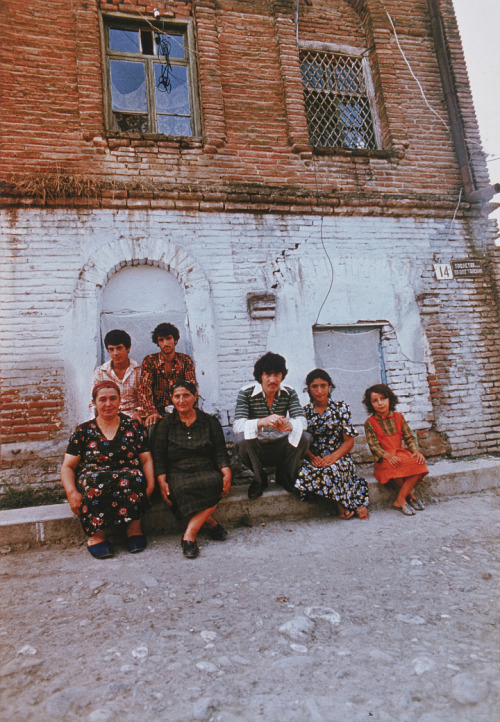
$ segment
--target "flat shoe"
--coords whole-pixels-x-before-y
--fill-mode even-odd
[[[181,542],[183,553],[185,557],[192,559],[196,558],[199,554],[199,550],[198,545],[196,541],[190,541],[182,539]]]
[[[417,511],[424,510],[425,508],[424,504],[423,503],[420,499],[414,498],[416,499],[409,499],[408,503],[413,509]]]
[[[104,541],[93,545],[87,546],[88,551],[94,558],[98,559],[102,559],[109,558],[114,556],[114,551],[112,546],[108,541]]]
[[[248,491],[248,499],[257,499],[263,494],[264,490],[267,486],[267,484],[254,481],[250,484]]]
[[[410,504],[405,504],[401,507],[398,507],[394,506],[395,509],[401,512],[406,515],[411,516],[415,515],[415,511],[408,505]]]
[[[147,541],[145,535],[139,534],[141,535],[134,535],[127,537],[127,548],[130,553],[137,553],[143,551],[147,545]]]
[[[227,530],[225,530],[223,526],[217,523],[215,527],[207,528],[208,535],[214,540],[219,541],[223,541],[227,538],[228,534]]]

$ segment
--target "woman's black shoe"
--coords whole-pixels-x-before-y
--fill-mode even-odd
[[[218,523],[217,523],[215,527],[207,528],[208,535],[214,540],[219,541],[223,541],[228,537],[228,533],[223,526]]]
[[[196,558],[199,554],[199,550],[198,546],[197,541],[190,541],[182,539],[181,542],[183,553],[185,557],[192,559]]]

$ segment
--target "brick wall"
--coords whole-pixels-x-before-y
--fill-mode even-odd
[[[5,142],[0,168],[3,178],[17,180],[29,203],[29,190],[39,192],[47,176],[92,177],[95,198],[76,202],[105,207],[223,210],[274,210],[301,213],[303,208],[331,212],[332,207],[349,212],[404,214],[411,212],[449,214],[457,197],[460,181],[430,29],[426,2],[386,2],[406,54],[416,71],[426,96],[424,100],[396,45],[386,14],[377,2],[351,3],[364,10],[358,15],[346,1],[300,3],[299,39],[371,48],[370,61],[378,101],[377,110],[382,127],[383,147],[378,152],[346,151],[317,156],[314,164],[305,119],[292,2],[251,1],[158,2],[162,20],[192,20],[195,33],[203,137],[190,140],[142,137],[135,133],[125,138],[105,130],[102,52],[98,8],[81,0],[66,2],[47,0],[41,10],[39,3],[28,0],[27,4],[11,3],[7,10],[2,54],[5,101],[1,120]],[[475,175],[480,185],[487,182],[487,171],[481,151],[451,0],[442,2]],[[140,19],[153,9],[131,0],[121,4],[101,2],[102,13],[121,11]]]
[[[448,242],[449,221],[432,219],[336,218],[210,213],[85,211],[30,209],[3,216],[4,257],[11,274],[7,320],[1,330],[4,353],[4,391],[8,399],[4,480],[24,484],[29,468],[37,480],[38,460],[59,459],[72,427],[87,417],[88,391],[93,368],[97,364],[100,300],[105,279],[125,264],[151,262],[176,276],[184,289],[200,386],[207,408],[218,413],[225,427],[231,424],[237,388],[251,379],[254,360],[268,349],[283,353],[289,362],[289,381],[301,392],[306,373],[316,365],[312,341],[312,324],[381,323],[388,380],[402,401],[400,407],[428,452],[456,456],[500,451],[498,375],[499,362],[491,284],[486,274],[474,279],[435,280],[432,267],[436,255],[462,257],[469,253],[470,239],[466,225],[457,224]],[[247,293],[275,293],[276,319],[251,320],[247,306]],[[323,243],[335,264],[334,285],[318,317],[330,279]],[[21,254],[18,239],[30,233]],[[25,272],[16,274],[22,268],[31,269],[28,286]],[[366,450],[358,443],[359,452],[366,457]]]
[[[305,117],[292,0],[203,0],[146,4],[47,0],[42,4],[30,1],[6,8],[0,82],[5,100],[0,125],[4,139],[0,176],[4,183],[2,227],[2,304],[4,483],[22,484],[53,481],[71,428],[86,417],[89,381],[98,357],[100,297],[108,278],[126,264],[152,263],[175,275],[185,294],[200,384],[209,410],[218,411],[225,426],[230,425],[237,388],[251,378],[254,360],[268,348],[283,353],[289,361],[291,383],[301,390],[306,372],[315,366],[312,333],[314,323],[338,325],[374,322],[381,324],[388,380],[401,398],[401,407],[429,453],[456,456],[499,451],[498,255],[486,206],[457,203],[461,182],[425,2],[385,0],[405,52],[425,92],[424,100],[398,49],[384,6],[374,1],[314,0],[300,3],[299,40],[368,47],[383,146],[375,151],[312,152]],[[202,137],[190,139],[116,134],[106,130],[101,36],[99,12],[151,17],[155,6],[166,21],[193,22]],[[441,6],[459,104],[477,187],[488,181],[451,0],[442,0]],[[432,265],[470,257],[484,264],[479,277],[437,281]],[[276,319],[251,320],[247,305],[248,292],[276,295]],[[325,248],[334,262],[333,286],[327,297],[330,278]]]

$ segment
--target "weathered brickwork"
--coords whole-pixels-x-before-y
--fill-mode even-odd
[[[427,96],[424,100],[397,48],[386,13],[378,2],[350,3],[337,0],[300,4],[299,39],[371,48],[370,58],[384,143],[380,151],[338,151],[333,155],[312,157],[305,118],[292,3],[267,0],[180,3],[158,2],[161,19],[194,22],[203,137],[181,140],[106,133],[103,109],[105,104],[99,14],[96,5],[76,0],[64,3],[47,0],[42,11],[34,0],[31,5],[10,3],[4,41],[4,79],[5,101],[2,117],[5,145],[1,161],[2,177],[17,180],[20,191],[43,186],[54,174],[77,179],[90,176],[98,183],[95,199],[80,198],[79,202],[106,207],[185,209],[213,210],[282,210],[299,213],[309,210],[356,212],[361,205],[369,213],[406,214],[410,203],[414,213],[450,213],[461,183],[449,130],[438,68],[429,32],[429,19],[425,2],[386,2],[401,42]],[[441,4],[449,30],[449,45],[455,59],[457,82],[478,185],[487,182],[459,39],[449,0]],[[122,4],[103,2],[101,12],[120,12],[140,18],[153,9],[132,1]],[[26,17],[30,17],[31,34],[26,32]]]
[[[193,350],[205,408],[218,413],[226,429],[230,428],[237,389],[251,378],[254,360],[269,348],[287,356],[291,384],[302,390],[305,374],[315,366],[313,326],[373,324],[380,328],[387,378],[427,454],[459,456],[500,452],[500,358],[498,344],[500,266],[485,205],[459,195],[463,180],[454,145],[432,34],[427,2],[420,0],[319,0],[301,1],[297,31],[293,0],[162,0],[154,4],[46,0],[11,3],[4,13],[1,87],[5,97],[1,123],[4,148],[0,161],[3,191],[1,301],[3,484],[52,484],[71,428],[86,417],[90,378],[98,357],[102,289],[122,267],[149,264],[174,275],[184,292]],[[101,18],[108,13],[152,20],[155,7],[164,21],[192,24],[195,40],[197,87],[202,136],[190,139],[107,131]],[[366,48],[376,97],[376,116],[382,142],[378,150],[313,150],[306,121],[296,33],[300,42]],[[442,0],[440,8],[475,188],[489,184],[451,0]],[[433,266],[471,258],[482,265],[478,276],[437,280]],[[276,299],[274,318],[251,318],[247,294],[261,294]],[[385,7],[389,11],[405,53],[423,88],[424,98],[399,51]],[[356,444],[358,458],[368,459],[362,437]]]

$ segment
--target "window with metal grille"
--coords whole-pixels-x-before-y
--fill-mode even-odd
[[[300,51],[300,62],[307,120],[311,142],[316,148],[376,149],[377,145],[374,131],[372,113],[365,80],[365,65],[363,58],[339,53],[308,50]]]
[[[108,99],[108,125],[111,131],[122,132],[157,133],[173,136],[188,136],[199,135],[199,121],[193,110],[195,106],[195,71],[192,61],[192,39],[187,27],[165,27],[162,22],[162,29],[156,32],[151,25],[107,19],[105,27]]]

